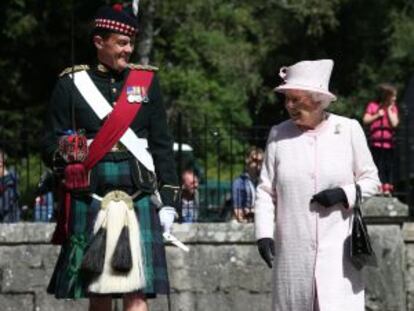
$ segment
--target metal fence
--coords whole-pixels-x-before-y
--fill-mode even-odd
[[[264,149],[270,127],[259,127],[243,128],[234,126],[230,119],[228,125],[214,126],[205,116],[198,125],[189,127],[185,120],[179,116],[173,128],[173,132],[175,139],[175,153],[178,173],[189,168],[194,170],[200,179],[199,192],[201,221],[224,221],[229,219],[232,213],[231,202],[231,183],[243,170],[246,151],[252,146],[257,146]],[[23,211],[22,219],[29,221],[36,219],[47,221],[50,217],[50,202],[46,201],[54,199],[48,196],[39,200],[39,194],[38,184],[42,175],[46,170],[36,149],[31,147],[27,152],[17,153],[12,153],[7,162],[8,168],[16,172],[19,177],[18,188],[20,195],[19,203]],[[410,162],[411,156],[408,141],[408,133],[402,125],[395,135],[396,143],[394,162],[395,180],[396,189],[394,195],[411,206],[412,194],[412,178]],[[16,137],[12,139],[8,137],[6,142],[0,138],[0,146],[8,145],[19,146],[23,151],[28,146],[36,146],[37,142],[34,138],[21,139],[23,137]],[[409,212],[413,215],[412,207]]]
[[[207,116],[202,117],[196,125],[192,124],[189,126],[190,121],[180,116],[178,116],[174,134],[177,143],[176,154],[177,172],[181,172],[189,167],[195,170],[200,179],[199,193],[200,205],[200,221],[219,221],[228,220],[232,214],[231,205],[231,185],[233,180],[243,172],[246,153],[250,147],[254,146],[265,149],[269,128],[257,126],[248,128],[236,126],[232,123],[231,116],[227,125],[216,126],[210,122]]]

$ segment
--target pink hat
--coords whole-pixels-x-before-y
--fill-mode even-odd
[[[285,66],[280,69],[279,76],[285,81],[274,90],[283,94],[287,90],[302,90],[319,93],[325,95],[331,101],[336,100],[336,96],[329,91],[329,82],[334,62],[330,59],[321,59],[323,60],[306,61],[302,61],[288,67]]]

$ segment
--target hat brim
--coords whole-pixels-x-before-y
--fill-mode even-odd
[[[284,93],[288,90],[302,90],[317,93],[324,95],[331,101],[335,101],[337,98],[335,95],[330,92],[325,91],[320,89],[302,85],[288,84],[288,83],[276,87],[274,90],[275,91],[280,93]]]

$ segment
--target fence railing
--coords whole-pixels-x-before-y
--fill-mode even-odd
[[[200,179],[199,191],[200,221],[219,221],[228,220],[232,215],[231,200],[231,183],[243,171],[246,151],[253,145],[264,149],[270,127],[259,127],[243,128],[235,126],[230,122],[225,126],[215,126],[209,123],[206,117],[196,128],[192,127],[191,131],[186,130],[186,121],[179,117],[173,129],[175,140],[175,153],[178,173],[189,168],[194,170]],[[35,209],[39,202],[38,184],[42,175],[46,170],[37,152],[30,152],[23,156],[10,156],[7,162],[8,168],[16,172],[19,178],[18,185],[20,196],[19,203],[23,210],[23,220],[34,220],[39,210]],[[407,134],[403,129],[396,132],[396,144],[394,161],[395,189],[394,195],[404,202],[410,204],[411,215],[413,215],[411,200],[413,186],[409,163],[411,158]],[[19,138],[12,141],[8,138],[8,144],[18,145],[27,144],[34,145],[35,142],[24,140]],[[44,215],[38,215],[36,219],[48,219],[50,211],[46,210]],[[50,206],[50,204],[42,201],[44,205]],[[0,146],[4,145],[0,138]],[[51,200],[50,195],[47,200]]]

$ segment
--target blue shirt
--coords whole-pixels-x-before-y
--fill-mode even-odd
[[[255,184],[248,173],[245,172],[235,179],[232,185],[232,203],[234,209],[252,209],[254,205],[255,197]]]
[[[20,221],[20,211],[18,199],[19,199],[19,194],[17,189],[18,185],[16,173],[8,171],[10,172],[6,175],[0,178],[0,222],[11,223]]]

